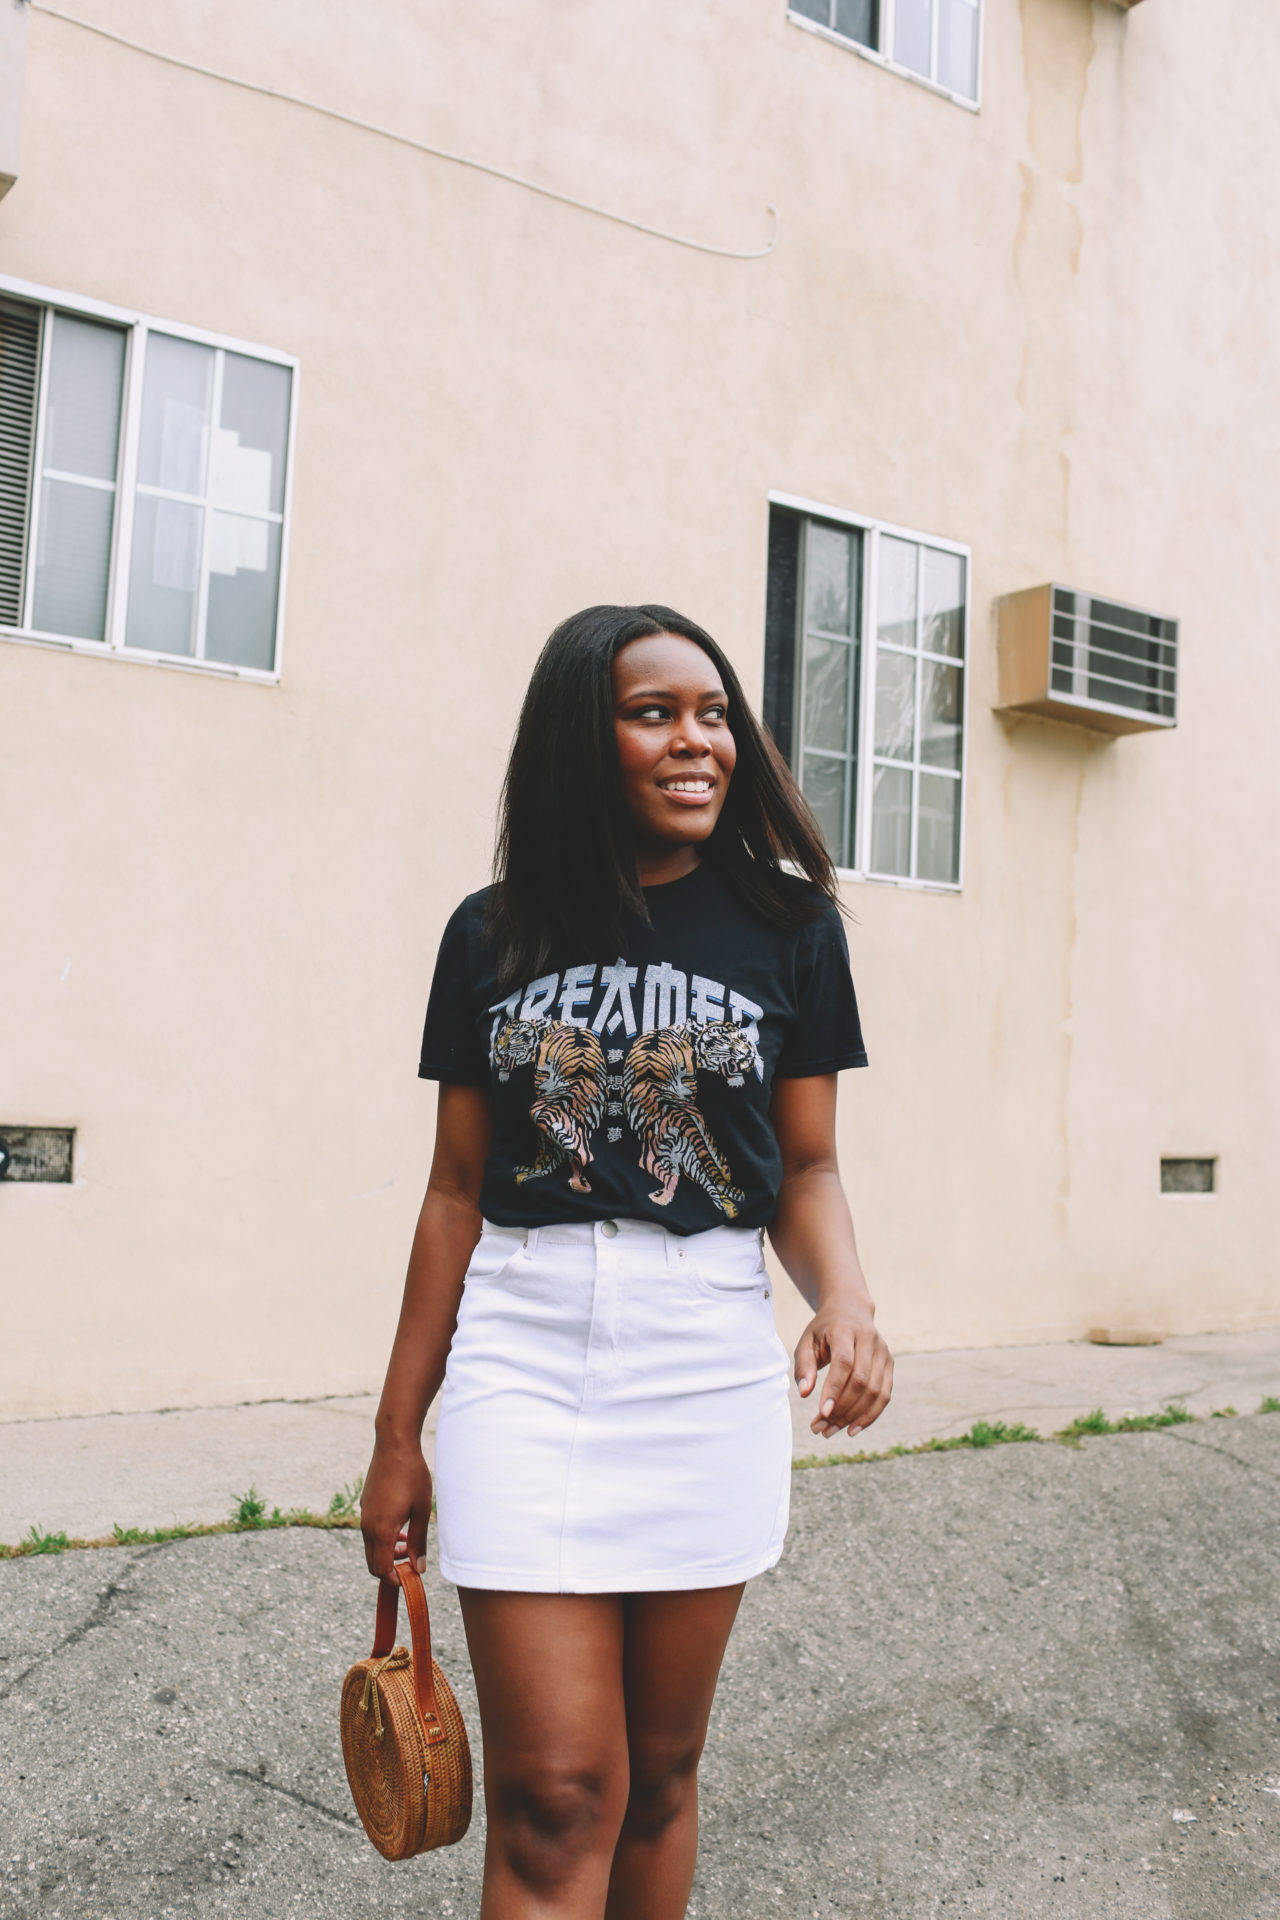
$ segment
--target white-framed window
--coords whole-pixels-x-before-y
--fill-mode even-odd
[[[297,369],[292,356],[0,278],[0,636],[259,679],[278,679]]]
[[[977,107],[981,58],[981,0],[787,0],[790,18],[872,55],[894,69],[921,80],[966,105]]]
[[[961,884],[969,558],[964,546],[784,495],[772,495],[770,504],[764,700],[765,720],[819,820],[835,865],[860,876],[947,887]]]

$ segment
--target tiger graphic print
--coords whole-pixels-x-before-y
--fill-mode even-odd
[[[508,1081],[512,1070],[532,1064],[534,1091],[528,1115],[541,1136],[537,1155],[532,1164],[514,1168],[514,1180],[519,1184],[569,1167],[569,1185],[578,1194],[592,1191],[584,1169],[593,1158],[590,1141],[603,1116],[606,1097],[606,1064],[599,1039],[587,1029],[556,1020],[510,1018],[497,1030],[492,1045],[492,1061],[499,1081]]]
[[[753,1039],[732,1023],[719,1021],[700,1026],[681,1024],[636,1035],[628,1050],[621,1077],[626,1118],[641,1147],[640,1167],[659,1182],[648,1198],[662,1207],[674,1200],[681,1172],[702,1188],[728,1220],[735,1219],[745,1196],[734,1183],[727,1159],[709,1131],[697,1103],[698,1071],[719,1073],[730,1086],[742,1086],[746,1074],[754,1070],[758,1054]]]

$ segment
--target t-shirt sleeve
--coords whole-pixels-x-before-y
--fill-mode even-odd
[[[774,1071],[775,1077],[806,1077],[868,1064],[850,966],[847,940],[841,915],[834,903],[828,903],[819,918],[803,926],[798,935],[795,967],[797,1015],[780,1052]]]
[[[487,1086],[490,1080],[489,1062],[474,1018],[466,902],[457,908],[444,928],[428,1001],[418,1069],[419,1077],[464,1085]]]

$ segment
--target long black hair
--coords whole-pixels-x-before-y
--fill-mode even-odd
[[[835,872],[817,821],[771,737],[751,713],[734,669],[716,641],[700,626],[667,606],[589,606],[555,627],[536,662],[523,703],[502,787],[488,927],[504,987],[547,971],[553,952],[567,948],[602,962],[624,953],[627,914],[651,923],[638,875],[636,834],[622,784],[615,734],[612,662],[620,649],[634,639],[669,633],[690,639],[710,656],[728,697],[727,721],[736,743],[736,763],[716,827],[699,849],[701,858],[715,864],[743,900],[774,925],[787,927],[815,917],[825,898],[839,904]],[[814,885],[804,889],[780,864],[791,861]]]

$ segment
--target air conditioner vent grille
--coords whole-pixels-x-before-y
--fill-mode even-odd
[[[1172,722],[1176,716],[1177,629],[1174,621],[1057,586],[1053,589],[1051,690],[1070,699],[1084,699],[1125,706]]]

